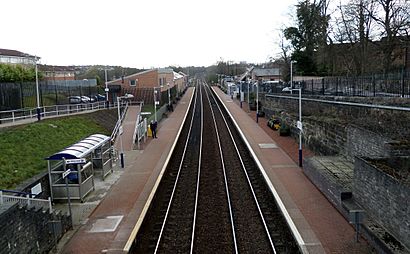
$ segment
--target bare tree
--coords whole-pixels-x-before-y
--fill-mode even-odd
[[[359,1],[351,0],[344,4],[340,2],[338,6],[339,18],[336,18],[335,23],[335,37],[340,44],[340,49],[338,53],[343,60],[343,64],[347,69],[348,73],[359,74],[365,74],[369,67],[368,58],[368,49],[373,27],[372,21],[372,17],[374,9],[374,5],[372,0],[361,0]]]
[[[290,65],[292,48],[291,44],[287,41],[284,35],[284,29],[281,29],[280,33],[279,34],[279,42],[278,42],[280,50],[279,57],[279,62],[281,62],[281,70],[282,78],[284,81],[288,81],[290,76]]]
[[[383,56],[383,68],[386,73],[394,67],[392,64],[397,57],[395,50],[400,44],[400,36],[409,36],[410,30],[410,2],[406,0],[374,0],[376,11],[372,13],[372,19],[379,25],[381,41],[380,46]]]

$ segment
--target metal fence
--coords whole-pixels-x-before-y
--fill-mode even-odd
[[[99,109],[103,109],[107,106],[105,102],[95,102],[93,103],[71,104],[60,105],[46,106],[40,108],[41,118],[53,116],[63,115],[77,113],[79,112]],[[0,124],[19,121],[20,120],[36,118],[37,116],[36,108],[29,109],[22,109],[14,110],[0,111]]]
[[[104,94],[103,89],[95,85],[97,84],[91,80],[74,80],[72,81],[43,81],[39,82],[39,96],[40,106],[48,106],[52,105],[69,104],[69,96],[87,96],[91,98],[98,94]],[[0,83],[0,111],[5,110],[11,110],[37,107],[37,91],[35,82],[23,82],[19,83]]]
[[[400,72],[387,74],[352,77],[347,76],[327,77],[294,81],[293,88],[302,88],[302,94],[320,95],[343,96],[381,97],[399,97],[410,98],[410,72]],[[281,83],[273,84],[259,83],[259,92],[272,93],[289,93],[290,91],[284,91],[284,87],[290,87],[290,84]],[[250,84],[250,92],[256,92],[256,87],[254,84]],[[242,84],[242,89],[246,94],[248,84]]]

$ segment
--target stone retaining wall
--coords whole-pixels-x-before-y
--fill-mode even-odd
[[[364,208],[366,209],[367,213],[384,227],[400,241],[409,248],[410,246],[410,186],[401,182],[377,168],[367,162],[365,159],[357,158],[355,162],[353,191],[355,200]]]
[[[56,244],[66,231],[72,227],[69,217],[58,213],[54,213],[50,214],[48,211],[38,210],[34,208],[20,207],[17,205],[13,205],[5,209],[4,208],[0,214],[0,252],[3,253],[17,254],[24,253],[48,253]]]
[[[407,123],[410,122],[410,113],[406,112],[397,112],[389,110],[378,110],[374,109],[330,104],[310,101],[304,101],[302,104],[304,130],[303,141],[306,146],[318,155],[341,155],[346,157],[353,162],[355,156],[405,156],[410,155],[410,143],[402,142],[410,137],[410,130]],[[268,117],[273,115],[280,118],[288,124],[291,128],[292,136],[298,137],[298,131],[296,128],[296,122],[298,119],[298,100],[284,98],[270,97],[266,97],[264,103],[263,109]]]

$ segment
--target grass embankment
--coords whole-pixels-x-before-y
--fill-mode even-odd
[[[30,178],[39,173],[47,170],[47,162],[45,158],[71,145],[92,134],[98,133],[110,135],[110,131],[98,124],[94,117],[90,117],[87,113],[87,115],[75,116],[56,119],[51,119],[45,120],[31,124],[0,130],[0,189],[11,189],[20,183]]]

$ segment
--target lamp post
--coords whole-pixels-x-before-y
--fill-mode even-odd
[[[290,64],[290,79],[291,83],[290,90],[291,94],[293,94],[293,62],[291,59]]]
[[[299,93],[299,121],[297,121],[297,127],[299,130],[299,167],[302,167],[302,135],[303,131],[302,118],[301,96],[301,93],[302,89],[300,86],[298,89],[294,89],[292,90],[297,90]]]
[[[247,99],[248,105],[248,109],[250,112],[250,101],[249,97],[250,89],[250,83],[249,79],[247,80],[248,88]]]
[[[167,83],[168,91],[168,105],[170,106],[171,105],[170,96],[170,85],[171,84]]]
[[[157,96],[157,91],[155,86],[154,88],[154,119],[156,123],[157,119],[156,106],[157,102],[156,98]]]
[[[107,110],[109,107],[109,101],[108,94],[109,90],[107,82],[108,82],[107,79],[107,70],[106,68],[104,69],[105,73],[105,90],[106,104]]]
[[[37,107],[36,109],[38,121],[42,120],[41,119],[41,114],[40,103],[39,88],[38,73],[38,69],[37,62],[39,58],[36,55],[35,60],[35,69],[36,87],[36,93]]]
[[[125,164],[124,160],[123,147],[122,136],[123,130],[121,118],[120,105],[120,100],[123,99],[130,99],[134,97],[132,94],[126,94],[123,96],[118,96],[117,99],[117,107],[119,127],[120,145],[121,152],[120,153],[121,168],[124,168]]]
[[[259,88],[258,90],[259,85],[258,87],[258,82],[256,82],[256,87],[257,91],[256,96],[256,122],[258,123],[259,110],[259,106],[258,108],[259,105],[258,92]]]

